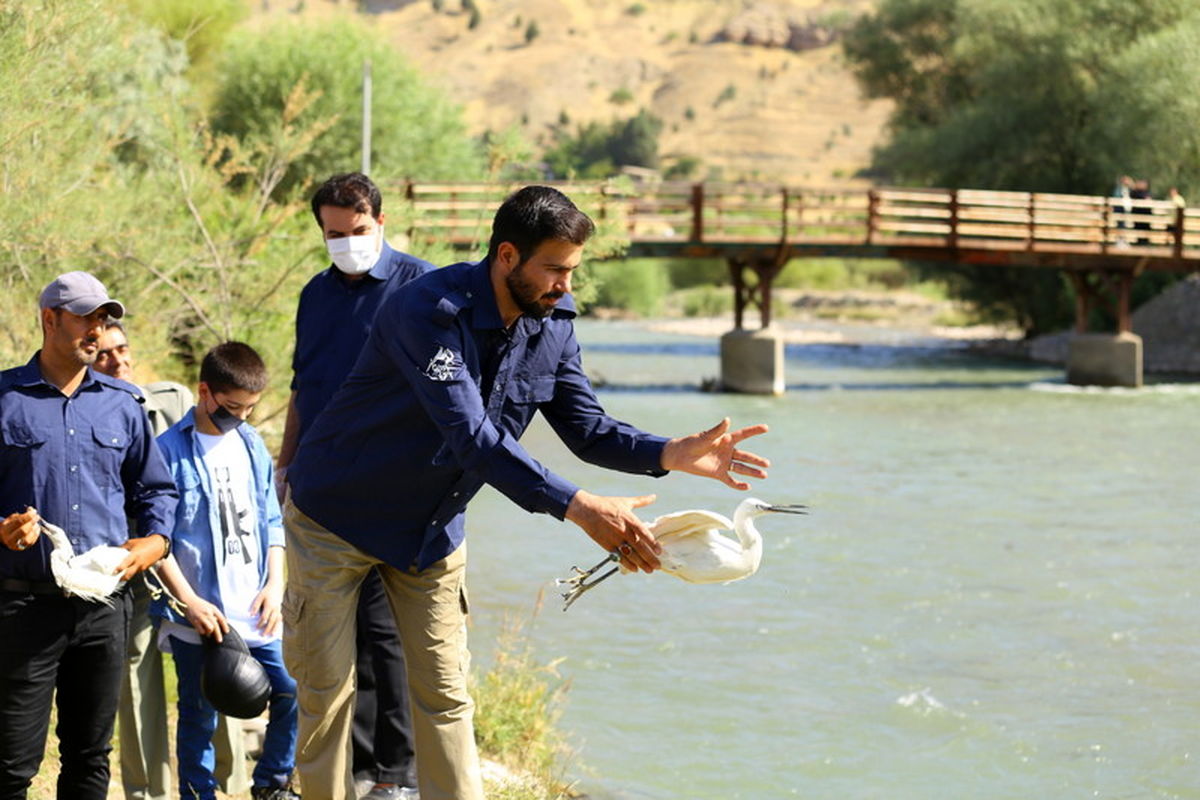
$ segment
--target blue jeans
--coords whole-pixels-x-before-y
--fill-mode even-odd
[[[185,643],[172,636],[171,643],[178,680],[178,723],[176,749],[179,768],[179,787],[182,800],[214,800],[217,783],[214,773],[215,749],[212,740],[217,722],[217,713],[204,697],[201,690],[201,671],[204,650],[202,646]],[[281,642],[276,641],[264,646],[250,648],[250,653],[264,668],[272,689],[269,706],[269,718],[261,756],[253,772],[253,786],[283,787],[287,785],[293,770],[297,731],[297,710],[296,683],[283,666]]]

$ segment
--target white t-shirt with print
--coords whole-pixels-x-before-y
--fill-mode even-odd
[[[196,436],[201,448],[201,458],[207,469],[213,494],[212,501],[218,522],[215,538],[216,571],[222,606],[231,627],[235,628],[249,647],[261,646],[279,637],[263,635],[257,628],[257,619],[249,610],[260,589],[261,576],[267,566],[257,533],[257,504],[253,489],[254,479],[249,452],[241,437],[234,432],[222,435],[209,435],[197,431]],[[169,635],[194,644],[200,644],[200,636],[192,627],[164,620],[160,633],[160,640]]]

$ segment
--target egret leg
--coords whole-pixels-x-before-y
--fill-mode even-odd
[[[609,563],[619,561],[621,554],[617,551],[613,551],[602,561],[585,571],[573,565],[572,570],[575,574],[570,578],[554,580],[557,586],[570,586],[571,588],[562,594],[564,601],[563,611],[567,610],[578,597],[612,575],[619,571],[619,567],[614,567],[595,579],[589,582],[589,578]]]

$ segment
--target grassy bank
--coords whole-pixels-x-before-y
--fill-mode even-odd
[[[514,620],[505,625],[497,642],[493,662],[486,670],[474,672],[472,693],[476,701],[476,736],[484,764],[485,790],[490,800],[560,800],[574,795],[563,777],[569,752],[556,725],[568,684],[555,670],[556,662],[541,664],[535,658],[522,621]],[[53,717],[43,765],[29,792],[29,800],[54,800],[59,767],[57,740],[53,732],[57,721]],[[118,736],[114,736],[111,760],[112,773],[107,800],[122,800]],[[166,666],[168,698],[168,726],[173,743],[176,723],[174,670],[168,654]],[[249,794],[227,795],[218,793],[219,800],[248,800]]]

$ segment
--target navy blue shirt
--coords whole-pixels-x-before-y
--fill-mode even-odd
[[[288,474],[296,507],[326,528],[393,567],[423,569],[453,552],[464,539],[463,513],[468,501],[487,482],[528,511],[548,513],[561,519],[578,487],[542,467],[517,442],[539,409],[568,448],[588,462],[631,473],[662,475],[661,454],[666,441],[609,417],[601,407],[583,371],[573,327],[574,305],[565,295],[549,318],[519,317],[505,336],[486,261],[452,265],[425,275],[396,291],[380,308],[372,332],[351,374],[302,442]],[[491,390],[485,397],[480,388],[484,367],[491,362]]]
[[[139,535],[160,534],[170,539],[178,494],[156,443],[136,386],[88,369],[80,387],[69,398],[42,377],[37,354],[27,365],[0,372],[0,518],[34,507],[44,519],[64,529],[77,555],[97,545],[120,545],[130,538],[127,514],[136,520]],[[33,580],[53,580],[49,565],[50,542],[43,535],[24,553],[0,547],[0,576]]]
[[[385,241],[379,261],[362,277],[355,281],[346,280],[334,265],[312,277],[301,292],[296,318],[296,337],[291,388],[296,392],[295,404],[299,417],[299,436],[303,435],[325,406],[347,376],[367,339],[375,315],[384,298],[401,285],[434,268],[430,263],[393,249]]]

